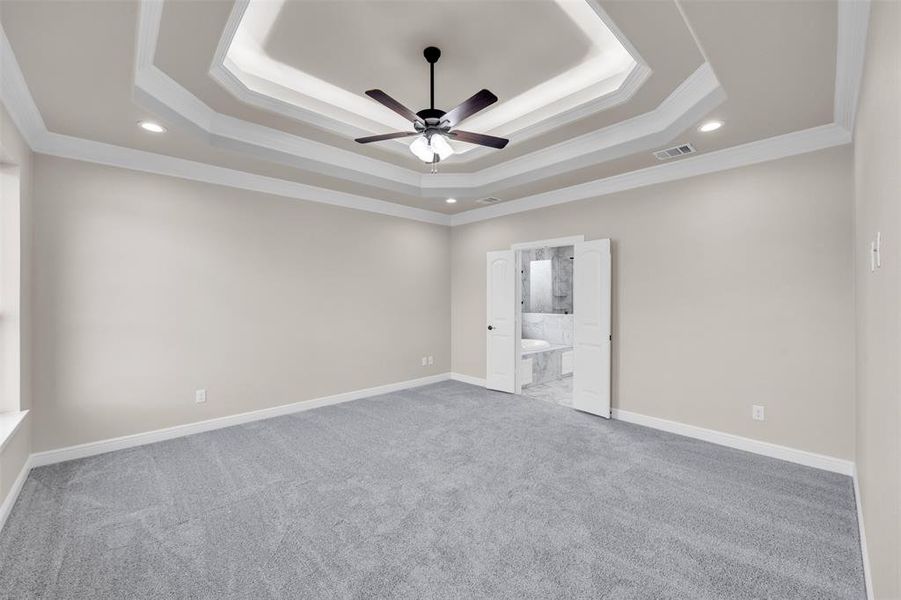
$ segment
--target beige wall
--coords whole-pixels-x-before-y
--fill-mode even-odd
[[[449,230],[445,227],[133,171],[38,155],[35,161],[35,356],[34,451],[41,451],[427,376],[450,370]],[[196,405],[193,391],[205,387],[209,401]],[[422,355],[434,355],[434,366],[420,367]]]
[[[588,239],[609,238],[613,241],[613,405],[626,410],[848,459],[853,455],[852,195],[851,148],[843,147],[771,162],[470,224],[452,228],[452,313],[453,371],[476,377],[485,376],[485,251],[509,248],[512,243],[581,234]],[[751,404],[765,404],[767,420],[760,423],[751,419]]]
[[[874,589],[879,600],[901,599],[901,278],[901,135],[901,2],[875,2],[872,7],[866,64],[855,133],[856,235],[857,378],[856,457]],[[870,272],[870,244],[878,230],[882,233],[882,268]]]
[[[17,178],[18,198],[10,197],[17,192],[9,187],[10,182],[6,177],[0,192],[3,196],[0,200],[4,219],[18,212],[18,223],[3,222],[4,233],[18,228],[18,249],[6,247],[7,238],[3,239],[4,293],[9,291],[9,258],[15,255],[19,262],[18,289],[15,297],[5,294],[3,298],[3,314],[0,320],[0,340],[3,375],[0,382],[0,394],[4,394],[1,410],[25,410],[31,408],[30,361],[30,338],[31,308],[30,282],[31,264],[31,240],[32,154],[4,107],[0,104],[0,162],[6,165],[0,167]],[[21,471],[31,450],[30,441],[31,419],[29,415],[16,432],[0,449],[0,504],[5,500],[11,486]],[[14,211],[6,211],[14,203],[19,204]]]
[[[395,382],[451,370],[480,378],[484,372],[484,252],[518,242],[580,233],[614,240],[614,406],[628,410],[844,458],[853,457],[853,329],[851,279],[851,157],[846,147],[451,228],[41,155],[35,160],[35,452]],[[753,402],[767,406],[767,422],[749,419]],[[209,402],[195,405],[192,393],[207,388]],[[420,356],[435,355],[434,367],[419,367]]]

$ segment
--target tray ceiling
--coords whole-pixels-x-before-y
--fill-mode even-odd
[[[0,3],[0,23],[34,104],[49,133],[193,161],[384,202],[449,214],[473,209],[478,198],[496,196],[507,202],[657,166],[651,152],[674,142],[695,144],[699,155],[834,123],[840,11],[836,2],[753,1],[629,2],[582,0],[535,0],[527,2],[312,0],[265,2],[258,0],[73,1],[64,3],[10,0]],[[420,50],[431,43],[444,50],[436,70],[436,104],[445,110],[485,86],[501,98],[495,107],[466,121],[466,128],[511,137],[511,145],[500,151],[477,149],[450,158],[435,176],[399,142],[362,146],[351,141],[359,133],[379,133],[406,126],[397,116],[362,95],[362,90],[380,87],[417,111],[428,103],[428,70]],[[165,124],[168,133],[152,137],[134,126],[147,117]],[[727,126],[712,134],[699,134],[696,125],[708,118],[722,119]],[[442,202],[449,195],[460,200],[453,206]]]

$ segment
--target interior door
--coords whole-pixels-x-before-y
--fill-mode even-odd
[[[515,302],[517,272],[514,250],[487,252],[487,347],[486,388],[515,394],[516,380],[516,368],[519,354],[516,350],[517,336]]]
[[[611,301],[612,293],[610,240],[594,240],[575,243],[573,272],[574,356],[573,387],[573,405],[576,409],[609,418],[611,413],[611,351]]]

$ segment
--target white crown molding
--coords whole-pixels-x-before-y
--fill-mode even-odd
[[[205,163],[53,133],[45,132],[32,149],[38,153],[146,172],[303,200],[440,225],[449,225],[450,217],[446,214],[300,183],[212,165]]]
[[[303,122],[332,133],[351,138],[382,131],[390,126],[370,121],[356,114],[355,119],[366,122],[367,128],[354,126],[346,121],[328,117],[320,113],[257,91],[248,86],[242,79],[257,79],[229,61],[227,55],[250,0],[238,0],[233,7],[213,57],[209,71],[210,76],[235,98],[249,105]],[[519,143],[556,128],[625,103],[630,100],[653,72],[636,49],[595,0],[585,0],[613,35],[636,62],[625,76],[617,76],[622,80],[614,91],[563,111],[553,116],[519,128],[509,127],[496,131],[484,131],[491,134],[514,138],[514,143]],[[456,156],[456,164],[466,164],[491,152],[489,148],[475,146]],[[382,146],[388,151],[405,157],[410,154],[406,144],[393,143]]]
[[[611,193],[770,160],[850,142],[850,133],[835,125],[827,125],[652,167],[637,171],[487,207],[462,212],[452,216],[440,213],[294,182],[163,155],[49,132],[43,127],[37,132],[34,128],[26,140],[34,151],[51,155],[131,169],[349,208],[442,225],[460,225],[557,204],[602,196]],[[27,121],[27,115],[37,112],[23,79],[6,76],[1,89],[2,99],[16,123]],[[14,57],[0,45],[3,61],[14,63]]]
[[[853,133],[860,87],[863,74],[866,50],[870,8],[870,0],[838,0],[838,4],[835,93],[834,98],[834,122]]]
[[[47,130],[41,115],[33,99],[2,25],[0,23],[0,97],[10,113],[11,117],[28,145],[32,147],[40,135]]]
[[[514,137],[512,144],[523,142],[562,126],[616,107],[628,102],[650,77],[653,73],[652,68],[640,61],[628,74],[616,91],[562,112],[559,114],[510,133],[501,133],[507,137]],[[493,152],[490,148],[478,146],[460,156],[459,164],[466,164]]]
[[[851,142],[851,135],[848,129],[836,124],[827,125],[675,161],[640,170],[495,205],[461,212],[453,216],[317,187],[216,166],[48,132],[38,111],[1,26],[0,28],[0,98],[31,148],[37,152],[234,187],[444,225],[460,225],[533,209],[596,197],[611,193],[807,152]],[[854,38],[854,43],[846,43],[845,48],[865,47],[866,29],[841,24],[851,17],[846,9],[839,12],[839,31],[845,31],[847,40]],[[859,81],[863,63],[858,60],[838,60],[837,82]],[[148,48],[138,49],[137,60],[152,61],[152,53]],[[162,3],[144,1],[141,9],[158,10]],[[190,105],[198,118],[207,113],[200,107]],[[859,7],[853,12],[859,24],[861,15]],[[845,84],[842,97],[847,97],[848,88]]]
[[[35,152],[72,159],[164,175],[309,201],[445,226],[451,224],[449,215],[437,212],[309,185],[155,153],[55,133],[48,131],[31,95],[2,27],[0,25],[0,98],[29,147]],[[139,60],[152,60],[152,54],[138,52]],[[146,3],[147,9],[160,9],[161,2]],[[195,106],[193,110],[203,110]]]
[[[320,114],[248,88],[224,63],[214,63],[209,70],[210,77],[237,99],[246,104],[296,120],[306,122],[321,129],[349,138],[354,138],[370,134],[377,129],[356,127],[345,122],[325,118]],[[508,136],[515,135],[514,144],[522,142],[567,124],[628,102],[652,74],[652,70],[641,62],[632,69],[615,92],[573,108],[509,134],[502,134]],[[455,164],[468,164],[492,152],[491,148],[473,147],[464,153],[455,155]],[[382,147],[395,155],[407,157],[409,153],[407,145],[394,143]]]
[[[449,225],[450,217],[445,214],[308,185],[154,153],[48,132],[34,101],[1,25],[0,28],[0,99],[31,149],[39,153],[153,173],[310,201],[441,225]],[[144,3],[150,9],[159,9],[161,2]],[[145,53],[142,60],[153,59]]]
[[[498,185],[518,185],[643,150],[647,150],[667,142],[698,120],[725,98],[711,68],[703,65],[654,110],[629,120],[556,146],[557,150],[544,149],[470,174],[427,174],[249,122],[217,113],[153,64],[162,13],[162,0],[142,0],[139,15],[134,86],[136,99],[150,110],[189,127],[215,145],[247,152],[286,164],[319,172],[392,191],[429,198],[441,198],[449,195],[474,197],[495,193]],[[602,148],[593,142],[603,137]],[[216,53],[223,51],[221,41]],[[717,90],[710,90],[712,81]]]
[[[486,207],[466,211],[452,215],[451,225],[461,225],[570,202],[600,197],[608,194],[754,164],[850,143],[852,138],[848,131],[832,124],[782,135],[647,168]]]
[[[142,0],[140,4],[134,79],[134,95],[136,100],[153,112],[204,136],[208,143],[230,149],[249,151],[258,156],[263,151],[268,159],[396,192],[419,195],[420,174],[412,170],[277,130],[224,115],[215,111],[154,65],[153,61],[158,38],[163,4],[162,0]]]
[[[214,63],[211,67],[209,73],[212,79],[238,100],[246,104],[295,120],[307,123],[318,128],[350,139],[370,134],[367,130],[333,119],[327,119],[320,114],[255,91],[249,88],[223,63]],[[386,150],[398,155],[406,156],[409,150],[398,144],[386,145]]]
[[[305,123],[326,131],[350,138],[371,134],[376,129],[383,130],[391,127],[371,122],[359,116],[355,118],[367,121],[374,129],[369,130],[351,125],[345,120],[340,120],[328,117],[322,114],[258,92],[247,86],[235,73],[241,71],[237,66],[231,65],[227,57],[228,51],[240,25],[243,16],[251,0],[237,0],[232,7],[224,30],[215,50],[209,71],[210,76],[235,98],[249,105]],[[384,148],[396,154],[408,155],[408,150],[399,145],[391,144]],[[249,77],[246,73],[242,76]]]
[[[151,66],[136,73],[134,94],[136,99],[149,110],[163,117],[167,124],[175,123],[203,137],[207,143],[218,147],[241,151],[262,158],[299,168],[393,191],[418,196],[420,192],[420,174],[414,171],[349,151],[215,112],[156,67]]]
[[[612,160],[668,143],[686,129],[696,123],[725,99],[725,94],[709,65],[705,63],[673,91],[655,110],[485,169],[471,174],[456,173],[427,175],[423,177],[423,190],[430,190],[440,196],[458,193],[463,188],[468,195],[485,196],[495,193],[500,185],[509,186],[522,185],[573,170]]]
[[[215,112],[155,66],[148,66],[135,74],[135,97],[152,111],[200,132],[213,145],[247,152],[296,167],[307,169],[396,192],[431,198],[453,195],[478,196],[492,194],[498,185],[519,185],[665,144],[700,119],[726,97],[707,65],[703,65],[653,111],[552,147],[540,150],[471,174],[423,174],[416,171]]]

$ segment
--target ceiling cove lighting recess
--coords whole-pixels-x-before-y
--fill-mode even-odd
[[[143,129],[149,132],[156,133],[162,133],[166,132],[166,128],[159,124],[155,122],[151,121],[141,121],[137,124]]]
[[[703,133],[707,133],[712,132],[717,130],[723,126],[723,122],[718,120],[712,120],[704,123],[698,127],[698,131]]]

